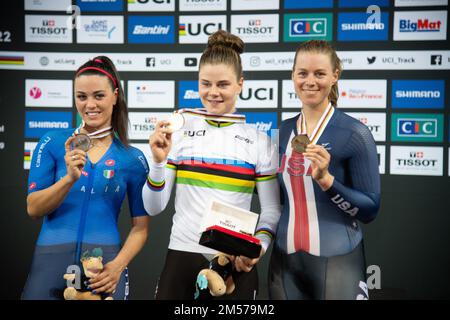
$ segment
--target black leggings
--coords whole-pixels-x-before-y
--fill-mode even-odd
[[[159,279],[155,294],[155,299],[159,300],[174,299],[193,300],[196,289],[196,282],[199,271],[209,267],[209,262],[201,253],[195,253],[179,251],[169,249],[166,256],[165,265]],[[235,290],[230,294],[215,298],[222,300],[254,300],[258,289],[258,276],[256,266],[249,273],[232,271],[233,279],[235,283]]]
[[[366,280],[366,272],[363,243],[362,242],[351,252],[345,255],[329,257],[324,257],[314,256],[302,251],[290,254],[283,253],[274,245],[269,268],[269,295],[270,299],[286,300],[343,300],[368,299]]]

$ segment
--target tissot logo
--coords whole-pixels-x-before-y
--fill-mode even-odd
[[[391,146],[391,159],[390,164],[391,170],[391,174],[416,175],[423,175],[438,176],[442,175],[443,167],[443,150],[441,147],[401,146]]]
[[[167,119],[170,113],[153,112],[154,113],[146,112],[129,112],[130,130],[130,139],[148,140],[149,135],[153,133],[157,122],[163,120]]]
[[[443,114],[392,114],[391,135],[391,141],[397,141],[442,142],[443,140]]]
[[[278,42],[278,14],[269,14],[267,15],[231,15],[231,32],[240,36],[244,42]]]
[[[28,42],[59,43],[72,43],[72,31],[67,27],[66,23],[67,17],[63,16],[25,15],[25,41]]]
[[[180,16],[179,21],[179,43],[203,43],[207,42],[208,37],[213,33],[221,29],[226,30],[227,27],[226,22],[226,15],[220,15],[214,16],[210,15],[208,16]]]
[[[368,112],[364,113],[356,112],[348,112],[347,114],[354,118],[358,120],[365,125],[366,125],[371,132],[373,136],[375,141],[386,141],[386,113],[382,113]]]

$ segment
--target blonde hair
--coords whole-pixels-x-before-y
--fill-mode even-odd
[[[204,50],[200,59],[199,69],[206,64],[225,64],[233,67],[238,80],[243,76],[242,62],[241,61],[240,55],[244,50],[244,42],[237,36],[223,30],[218,30],[209,37],[206,49]]]
[[[338,70],[338,77],[340,77],[342,70],[342,63],[337,54],[335,50],[330,43],[324,40],[311,40],[301,44],[297,49],[294,60],[293,70],[295,69],[298,53],[318,53],[327,55],[330,59],[333,71]],[[337,106],[337,101],[339,97],[338,83],[336,82],[332,87],[328,98],[331,104],[335,107]]]

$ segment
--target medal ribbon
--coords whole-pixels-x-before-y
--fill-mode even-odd
[[[310,139],[311,143],[316,143],[318,139],[319,135],[319,134],[322,130],[324,125],[327,121],[327,120],[333,113],[334,108],[329,104],[324,112],[321,117],[319,121],[311,135]],[[301,112],[297,125],[298,133],[301,134],[307,134],[306,129],[306,122],[305,118]]]
[[[244,123],[246,122],[246,118],[245,115],[239,114],[227,114],[219,115],[211,113],[210,113],[205,109],[203,108],[199,109],[195,109],[185,108],[178,111],[176,112],[180,113],[184,113],[189,115],[198,117],[202,118],[206,120],[211,120],[221,122]]]
[[[97,139],[105,137],[111,134],[113,131],[111,126],[104,128],[91,133],[86,133],[87,136],[92,139]],[[74,135],[77,135],[81,133],[81,128],[83,128],[85,124],[84,121],[83,121],[81,125],[75,130]]]

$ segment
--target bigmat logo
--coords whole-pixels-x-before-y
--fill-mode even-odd
[[[394,12],[394,31],[393,40],[447,40],[447,11],[410,11],[406,12]]]
[[[338,16],[338,40],[341,41],[360,41],[358,40],[373,41],[388,40],[388,25],[389,15],[385,12],[380,13],[380,22],[371,21],[369,22],[372,13],[357,13],[340,13]]]
[[[439,109],[444,108],[445,80],[393,80],[392,85],[392,103],[391,101],[392,108],[416,108]]]
[[[392,114],[391,127],[391,141],[429,142],[443,142],[443,114]]]
[[[443,147],[406,146],[392,146],[390,152],[390,174],[407,175],[434,176],[443,176]]]
[[[123,11],[124,5],[124,0],[77,0],[76,2],[77,6],[79,6],[82,12],[92,11],[97,12],[118,12]]]
[[[179,16],[179,43],[206,43],[210,35],[219,30],[227,30],[226,15],[210,15],[206,16]]]
[[[69,111],[65,112],[54,112],[32,111],[27,111],[25,114],[25,138],[39,138],[47,132],[55,130],[63,130],[68,129],[72,127],[72,112]]]
[[[158,11],[160,12],[165,11],[174,11],[175,9],[175,0],[128,0],[128,11],[132,12],[145,11],[149,12]]]
[[[314,13],[310,14],[284,14],[284,42],[292,42],[305,41],[314,39],[332,41],[332,13]]]
[[[175,43],[174,16],[128,16],[128,39],[129,43]]]

